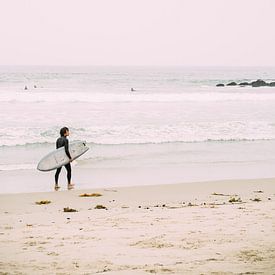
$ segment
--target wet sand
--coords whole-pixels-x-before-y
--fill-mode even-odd
[[[63,191],[42,193],[0,194],[0,274],[203,274],[259,274],[275,274],[275,179],[259,179],[257,180],[235,180],[132,187]],[[102,196],[82,197],[78,195],[94,193]],[[64,208],[73,209],[77,212],[64,212]],[[48,202],[48,204],[36,204],[40,202]]]

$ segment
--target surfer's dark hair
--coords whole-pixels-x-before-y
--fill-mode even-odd
[[[64,127],[60,129],[60,136],[64,136],[67,130],[68,131],[69,131],[68,127]]]

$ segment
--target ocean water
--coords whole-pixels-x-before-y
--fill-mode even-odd
[[[104,170],[112,179],[112,173],[119,171],[124,185],[139,184],[132,178],[140,175],[139,183],[164,183],[198,180],[236,178],[275,177],[275,88],[271,87],[254,88],[250,87],[214,87],[218,83],[249,81],[260,78],[269,81],[275,81],[275,68],[215,67],[194,68],[190,67],[0,67],[0,173],[3,177],[8,173],[14,172],[17,176],[27,171],[34,172],[38,161],[47,153],[55,148],[55,142],[61,127],[68,126],[71,132],[70,140],[86,140],[91,149],[78,160],[74,162],[74,169],[92,175]],[[94,185],[99,186],[107,179],[98,177]],[[35,191],[44,190],[38,183]],[[114,184],[120,185],[119,176]],[[86,184],[82,187],[93,187]],[[149,171],[155,171],[153,176]],[[110,179],[108,185],[112,185]]]

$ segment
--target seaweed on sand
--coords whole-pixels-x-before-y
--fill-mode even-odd
[[[48,200],[42,200],[40,201],[35,202],[35,204],[40,205],[50,204],[52,202]]]
[[[233,197],[229,199],[229,202],[232,203],[238,203],[242,202],[241,198],[239,197]]]
[[[107,211],[107,207],[106,207],[102,205],[96,205],[94,209],[106,209]]]
[[[95,193],[87,194],[89,193],[85,193],[78,196],[81,197],[99,197],[103,195],[99,193]]]
[[[251,201],[260,202],[262,200],[259,198],[253,198],[255,199],[251,199]]]
[[[67,212],[79,212],[77,210],[72,208],[66,207],[62,209],[64,210],[62,211]]]
[[[210,195],[223,196],[229,196],[231,195],[221,193],[217,193],[215,192]]]

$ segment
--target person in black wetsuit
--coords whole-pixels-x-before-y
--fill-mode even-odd
[[[64,166],[66,167],[67,172],[68,188],[69,190],[73,188],[74,186],[71,182],[71,165],[70,163],[72,160],[69,150],[69,143],[67,137],[68,135],[69,137],[69,130],[67,127],[63,127],[60,131],[60,137],[57,139],[56,144],[56,149],[60,148],[61,147],[65,147],[65,152],[68,157],[70,160],[70,162]],[[58,181],[59,175],[61,171],[62,167],[58,168],[57,169],[55,175],[55,188],[56,192],[60,187],[58,185]]]

